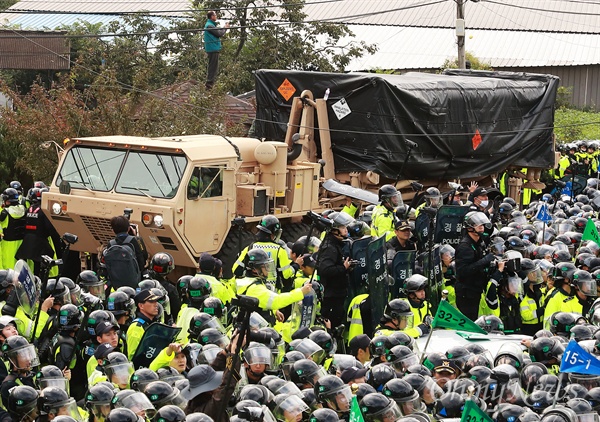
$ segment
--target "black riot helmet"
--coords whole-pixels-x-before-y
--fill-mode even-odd
[[[392,299],[386,306],[384,310],[384,317],[389,320],[396,319],[400,320],[405,319],[410,320],[407,326],[411,327],[412,325],[413,313],[411,309],[410,305],[407,301],[400,299]]]
[[[322,409],[317,409],[312,413],[310,417],[309,422],[339,422],[340,420],[338,414],[334,410],[326,408],[320,408]]]
[[[327,331],[321,330],[315,330],[309,334],[308,338],[312,340],[324,350],[327,355],[331,356],[335,353],[337,349],[335,340]]]
[[[378,197],[380,202],[387,207],[392,209],[400,205],[401,205],[401,198],[400,194],[396,188],[393,185],[387,184],[380,187],[378,191]]]
[[[526,408],[512,404],[504,403],[498,406],[492,417],[495,422],[516,422],[518,417],[522,414],[526,412]]]
[[[541,376],[548,374],[548,370],[546,366],[539,362],[533,362],[524,366],[520,374],[520,378],[521,386],[526,392],[530,394],[534,389],[538,382]]]
[[[396,372],[393,367],[387,365],[383,365],[379,364],[381,365],[376,365],[369,368],[365,375],[365,379],[367,383],[373,386],[377,391],[381,391],[384,385],[389,381],[397,377]]]
[[[8,404],[7,402],[6,407],[13,420],[21,421],[26,416],[30,416],[30,420],[35,420],[35,412],[37,409],[37,403],[39,396],[38,392],[32,387],[24,385],[19,385],[9,390]]]
[[[130,388],[136,391],[144,392],[145,387],[151,382],[159,380],[158,374],[154,371],[148,368],[139,368],[133,373],[130,379]]]
[[[301,359],[293,363],[292,368],[290,372],[291,377],[291,381],[298,385],[302,385],[306,384],[314,386],[319,379],[325,375],[325,370],[313,361],[309,359]]]
[[[122,407],[116,408],[110,411],[110,412],[104,421],[108,422],[139,422],[138,416],[132,410]]]
[[[202,304],[202,311],[217,318],[221,318],[225,315],[226,309],[222,302],[219,298],[212,296],[205,298]]]
[[[256,227],[259,230],[278,239],[281,235],[282,229],[279,219],[273,215],[265,215],[260,222]]]
[[[124,315],[134,316],[136,307],[134,300],[128,296],[126,292],[120,291],[114,291],[108,296],[107,301],[107,310],[117,317],[117,318]]]
[[[78,329],[81,325],[83,316],[83,312],[76,306],[72,304],[68,304],[61,306],[58,316],[59,329],[62,331],[72,331]]]
[[[184,275],[179,278],[176,285],[179,297],[185,302],[188,298],[188,292],[189,284],[190,280],[195,276],[189,275]]]
[[[455,392],[444,393],[435,403],[434,410],[434,416],[439,419],[450,418],[460,418],[465,404],[465,398],[461,395]]]
[[[253,272],[259,277],[263,275],[260,269],[266,266],[272,266],[274,270],[274,264],[272,259],[267,253],[267,252],[261,249],[252,249],[247,252],[245,260],[246,262],[246,269],[251,272]]]
[[[2,194],[2,195],[4,202],[11,206],[14,206],[19,204],[19,199],[20,195],[19,193],[16,189],[12,188],[7,188]]]
[[[326,375],[317,380],[314,386],[316,396],[319,403],[323,404],[339,413],[345,413],[349,411],[350,407],[350,402],[352,398],[352,393],[349,385],[345,384],[340,378],[334,375]],[[339,394],[340,399],[336,398]]]
[[[550,320],[550,331],[555,335],[559,335],[569,339],[570,336],[570,331],[577,323],[577,319],[575,315],[571,313],[567,312],[556,312],[551,315]]]
[[[186,420],[186,416],[184,412],[180,407],[173,405],[165,405],[158,410],[151,421],[156,422],[183,422]]]
[[[381,422],[389,420],[397,420],[401,415],[401,413],[396,402],[384,395],[376,393],[371,393],[363,397],[359,404],[360,408],[364,415],[365,421],[372,422]]]
[[[188,295],[190,303],[192,306],[199,309],[206,298],[211,295],[212,291],[211,285],[208,279],[201,275],[196,275],[189,281],[188,290]]]
[[[173,257],[167,252],[159,252],[154,255],[151,259],[150,265],[150,269],[154,271],[157,275],[158,274],[165,276],[172,272],[174,270],[175,266]]]

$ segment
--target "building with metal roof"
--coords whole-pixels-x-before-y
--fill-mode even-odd
[[[600,75],[600,1],[584,0],[487,0],[473,1],[463,0],[466,34],[466,50],[495,69],[533,72],[552,73],[560,77],[563,85],[573,87],[573,104],[579,106],[594,106],[600,103],[600,93],[596,95],[594,82]],[[425,70],[432,71],[441,68],[447,60],[454,60],[457,55],[455,28],[457,12],[455,0],[329,0],[305,0],[306,21],[324,21],[348,24],[354,33],[353,39],[376,45],[379,49],[376,53],[351,61],[346,70],[350,71],[383,69],[401,71]],[[93,23],[114,21],[123,13],[146,11],[155,19],[167,22],[168,18],[183,17],[190,6],[189,0],[152,1],[96,0],[22,0],[0,15],[0,25],[9,24],[31,29],[50,29],[82,19]],[[224,9],[221,14],[226,21],[229,12]],[[339,45],[345,45],[349,39],[340,40]]]

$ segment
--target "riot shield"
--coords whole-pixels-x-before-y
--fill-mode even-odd
[[[428,214],[424,212],[420,212],[415,221],[415,227],[414,232],[417,242],[417,250],[420,252],[426,251],[428,247],[429,241],[429,234],[431,218]]]
[[[141,367],[149,367],[150,364],[163,349],[173,342],[181,330],[181,327],[174,327],[159,323],[153,323],[146,329],[132,360],[135,368],[137,369]]]
[[[385,236],[381,236],[370,242],[367,248],[367,263],[368,271],[369,293],[371,308],[371,320],[374,327],[378,324],[383,314],[384,308],[388,301],[388,295],[389,287],[387,275],[386,264]]]
[[[390,289],[390,298],[392,299],[400,297],[400,290],[404,287],[405,281],[408,278],[413,274],[415,266],[416,255],[416,251],[398,251],[394,256],[392,263],[391,270],[394,281],[394,285]]]
[[[432,309],[432,313],[434,315],[440,300],[444,282],[440,252],[440,245],[436,245],[431,252],[431,266],[430,263],[430,258],[428,253],[423,253],[420,257],[423,262],[424,275],[428,278],[427,298],[431,305]]]
[[[438,211],[436,217],[436,224],[434,234],[434,244],[449,244],[456,247],[460,241],[462,237],[461,233],[462,229],[462,224],[464,220],[464,216],[469,212],[469,207],[463,206],[459,206],[443,205]]]
[[[14,272],[13,274],[9,269],[9,273],[8,277],[13,277],[13,283],[15,287],[15,292],[19,302],[24,312],[31,319],[36,318],[41,292],[40,282],[36,279],[28,266],[27,262],[23,260],[19,260],[15,265]]]
[[[358,263],[350,274],[348,289],[348,297],[350,300],[357,295],[367,293],[368,289],[368,279],[367,256],[367,250],[369,243],[373,240],[371,236],[353,241],[351,248],[351,259],[358,261]]]

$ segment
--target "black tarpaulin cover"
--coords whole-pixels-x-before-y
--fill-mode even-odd
[[[553,134],[554,106],[559,79],[551,75],[479,71],[448,71],[443,74],[409,73],[402,75],[359,73],[344,74],[277,70],[260,70],[255,73],[257,109],[256,136],[277,140],[284,140],[292,99],[304,90],[311,90],[316,98],[323,98],[329,88],[327,104],[336,172],[373,171],[389,178],[436,179],[471,178],[503,171],[510,165],[546,168],[554,166]],[[419,146],[412,150],[406,167],[401,171],[408,149],[406,139],[414,142]]]

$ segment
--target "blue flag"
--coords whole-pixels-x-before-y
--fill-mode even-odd
[[[548,209],[548,204],[546,203],[542,203],[535,217],[536,220],[542,221],[546,223],[552,221],[552,217],[549,212]]]
[[[571,340],[564,352],[560,367],[560,372],[575,373],[590,375],[600,375],[600,360],[583,349],[575,340]]]

